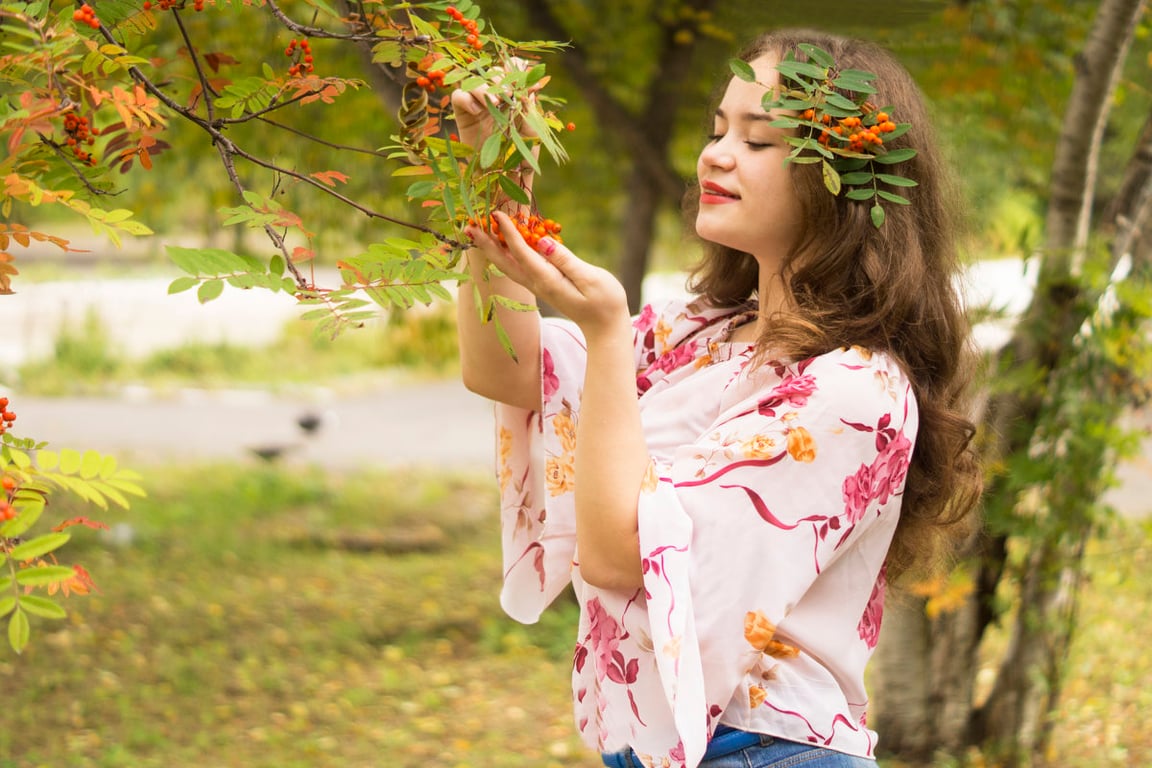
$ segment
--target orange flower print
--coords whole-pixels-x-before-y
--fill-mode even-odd
[[[576,427],[569,408],[565,408],[553,417],[552,425],[555,433],[559,439],[563,450],[567,454],[574,453],[576,441]]]
[[[645,472],[640,489],[642,493],[652,493],[657,489],[659,482],[659,477],[654,463],[650,461]]]
[[[558,496],[571,492],[574,488],[574,466],[571,454],[566,454],[559,457],[551,457],[547,458],[545,475],[547,488],[551,496]]]
[[[741,449],[746,458],[759,459],[770,458],[776,454],[776,440],[761,434],[757,434],[742,444]]]
[[[668,339],[673,329],[661,318],[654,329],[654,337],[657,343],[656,348],[659,354],[662,354],[668,350]]]
[[[498,481],[501,492],[505,491],[509,482],[511,481],[512,471],[510,464],[510,455],[512,447],[512,432],[505,427],[501,427],[499,431],[498,440]]]
[[[766,697],[766,690],[760,686],[754,684],[749,687],[749,702],[750,708],[755,708],[761,705],[764,701]]]
[[[810,463],[816,458],[816,444],[809,431],[803,427],[795,427],[787,433],[787,452],[797,462]]]
[[[748,611],[745,617],[744,634],[746,639],[753,648],[775,658],[788,658],[795,657],[799,652],[798,648],[775,640],[776,626],[760,611]]]

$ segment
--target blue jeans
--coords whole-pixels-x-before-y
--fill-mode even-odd
[[[761,734],[758,743],[724,754],[713,757],[706,754],[704,761],[699,764],[699,768],[803,768],[877,768],[875,761],[807,744],[793,742]],[[643,768],[643,764],[633,750],[626,750],[622,752],[603,754],[601,759],[608,768]]]

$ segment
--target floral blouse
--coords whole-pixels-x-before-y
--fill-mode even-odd
[[[798,362],[751,365],[753,345],[724,341],[743,315],[681,300],[658,311],[649,306],[634,320],[637,393],[651,462],[639,498],[638,519],[644,586],[634,592],[602,590],[582,582],[575,542],[574,451],[586,362],[586,348],[579,329],[567,320],[542,320],[542,412],[497,405],[498,460],[505,576],[500,603],[511,617],[531,624],[570,581],[581,607],[572,678],[576,724],[586,744],[601,753],[633,747],[648,767],[696,768],[718,723],[871,758],[877,735],[866,727],[864,668],[877,642],[885,590],[884,560],[899,516],[901,497],[918,421],[910,382],[890,357],[858,348],[841,349]]]

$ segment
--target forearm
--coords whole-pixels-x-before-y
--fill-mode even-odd
[[[490,275],[485,279],[486,258],[479,252],[473,249],[465,256],[471,281],[461,282],[457,304],[459,350],[462,380],[468,389],[485,397],[514,406],[537,410],[541,407],[540,326],[538,313],[497,306],[495,310],[500,323],[507,332],[517,357],[513,359],[500,343],[493,321],[483,322],[480,308],[487,305],[490,295],[501,295],[525,304],[536,305],[535,297],[527,289],[507,278]],[[481,305],[477,306],[476,295],[478,291]]]
[[[622,327],[588,340],[588,363],[577,430],[575,465],[575,495],[578,554],[582,578],[594,586],[613,589],[635,589],[643,584],[637,525],[637,508],[640,489],[649,461],[636,395],[631,327],[625,322]]]

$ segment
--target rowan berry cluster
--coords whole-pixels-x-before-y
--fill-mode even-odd
[[[559,244],[563,242],[560,234],[562,227],[559,223],[551,219],[541,217],[534,213],[530,214],[520,213],[515,216],[513,220],[520,235],[532,249],[536,249],[540,241],[545,237],[549,237]],[[497,239],[501,246],[507,247],[507,242],[497,220],[490,216],[484,219],[469,218],[468,224],[490,233]]]
[[[288,69],[288,74],[293,77],[311,73],[314,69],[312,51],[307,37],[299,40],[293,38],[285,50],[285,55],[289,57],[296,57],[295,63]]]
[[[72,148],[73,153],[80,162],[95,166],[95,160],[92,154],[85,150],[83,146],[91,146],[95,141],[94,137],[99,134],[99,129],[90,125],[88,118],[74,113],[67,113],[64,118],[64,128],[66,136],[65,143]]]
[[[896,123],[892,121],[887,113],[882,111],[868,116],[863,120],[859,117],[852,116],[836,120],[834,126],[832,117],[828,114],[818,115],[816,111],[810,108],[802,114],[804,120],[817,121],[828,127],[822,129],[817,141],[823,146],[829,147],[835,136],[839,141],[838,147],[846,142],[850,151],[863,154],[872,146],[881,146],[885,143],[882,134],[894,132],[897,128]]]
[[[93,8],[86,3],[73,13],[73,20],[87,25],[94,29],[99,29],[100,23]]]
[[[466,33],[465,43],[477,51],[483,48],[483,44],[480,39],[478,25],[476,21],[466,18],[463,13],[454,6],[448,6],[445,10],[446,14],[461,25]]]
[[[14,518],[17,514],[15,508],[11,503],[11,499],[18,486],[17,480],[9,475],[5,475],[0,482],[1,483],[5,494],[0,498],[0,522],[6,521]]]
[[[15,412],[9,410],[9,399],[6,397],[0,397],[0,434],[3,434],[11,428],[16,418]]]
[[[433,92],[438,88],[443,88],[444,84],[445,70],[431,70],[422,75],[418,76],[415,81],[417,85],[429,93]]]

